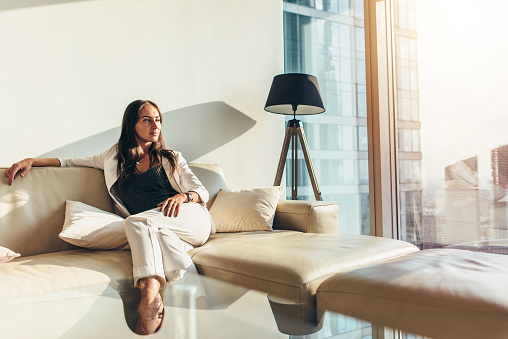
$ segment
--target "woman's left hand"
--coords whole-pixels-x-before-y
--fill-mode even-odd
[[[176,195],[169,198],[157,205],[157,206],[161,208],[161,212],[165,215],[169,217],[173,217],[171,216],[177,217],[179,213],[180,208],[183,203],[187,201],[187,197],[186,194],[181,193]]]

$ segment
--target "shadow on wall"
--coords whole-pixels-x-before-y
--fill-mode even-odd
[[[163,124],[162,131],[167,148],[180,151],[189,163],[237,138],[249,130],[255,125],[256,121],[234,108],[223,102],[209,102],[162,113]],[[106,150],[117,142],[120,135],[121,127],[117,127],[40,155],[37,157],[59,157],[64,158],[86,156],[97,154]]]
[[[52,5],[56,4],[69,3],[81,1],[93,1],[91,0],[13,0],[0,0],[0,11],[7,10],[17,9],[30,7],[41,6]]]

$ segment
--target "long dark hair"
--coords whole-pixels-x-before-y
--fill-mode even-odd
[[[142,157],[138,151],[138,144],[136,137],[135,126],[139,119],[139,113],[146,104],[152,105],[158,112],[162,124],[162,116],[159,108],[154,102],[147,100],[135,100],[128,105],[124,113],[120,138],[117,144],[118,150],[118,158],[117,171],[119,186],[121,187],[136,171],[136,162],[140,161]],[[173,151],[166,149],[162,134],[161,132],[157,141],[152,143],[149,149],[150,167],[152,167],[156,162],[161,161],[163,157],[167,158],[170,164],[172,175],[177,167],[176,156]]]

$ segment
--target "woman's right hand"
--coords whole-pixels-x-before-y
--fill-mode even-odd
[[[5,173],[8,179],[9,185],[13,185],[12,184],[15,178],[19,171],[20,176],[23,177],[31,168],[33,164],[33,159],[29,158],[26,159],[22,160],[14,164],[9,168],[5,170]]]

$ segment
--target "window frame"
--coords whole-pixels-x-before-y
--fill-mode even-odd
[[[364,0],[364,6],[367,92],[367,113],[369,174],[370,209],[371,235],[399,239],[398,222],[398,182],[397,151],[398,139],[396,113],[397,104],[396,102],[393,45],[394,38],[392,29],[393,7],[390,0]]]

